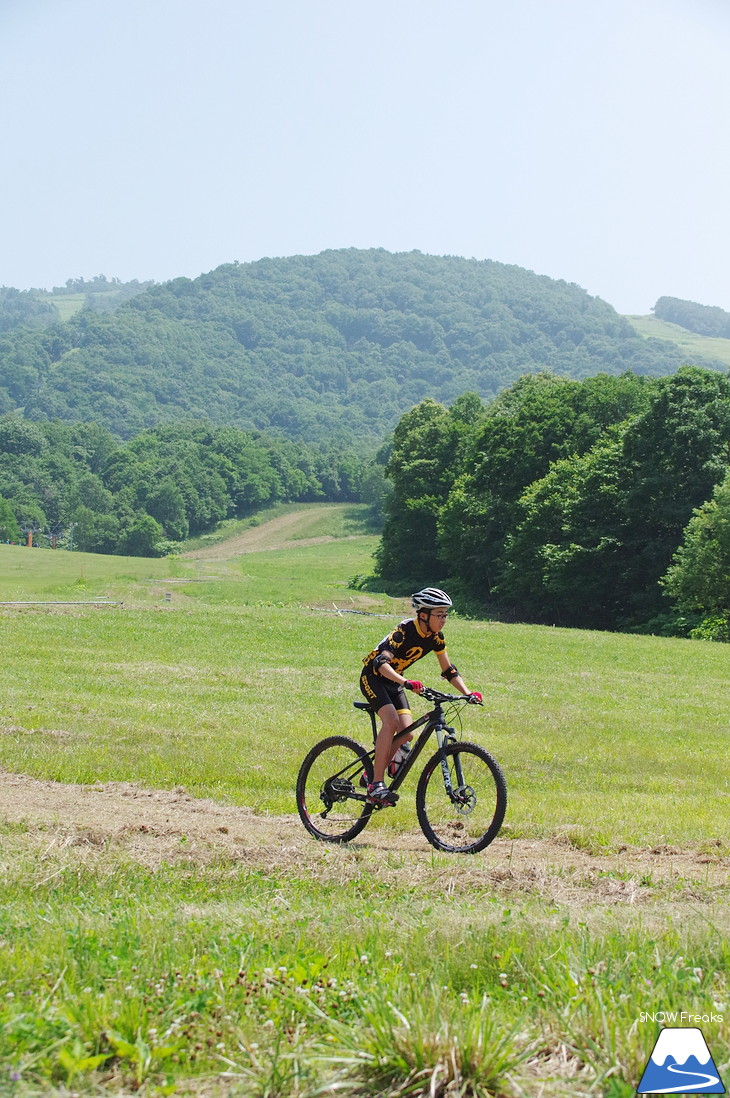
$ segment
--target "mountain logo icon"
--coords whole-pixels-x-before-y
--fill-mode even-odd
[[[696,1028],[663,1028],[660,1033],[637,1088],[637,1094],[725,1094],[726,1092],[702,1032]]]

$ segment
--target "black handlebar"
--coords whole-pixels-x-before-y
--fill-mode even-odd
[[[457,695],[442,693],[441,691],[428,687],[424,687],[420,692],[419,696],[428,701],[439,704],[455,702],[462,702],[470,704],[484,704],[472,695],[457,694]]]

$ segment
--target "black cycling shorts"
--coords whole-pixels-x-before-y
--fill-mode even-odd
[[[398,712],[410,712],[410,706],[403,686],[379,675],[363,670],[359,683],[361,692],[376,712],[385,705],[393,704]]]

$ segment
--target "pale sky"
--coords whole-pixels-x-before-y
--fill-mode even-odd
[[[357,246],[493,259],[581,285],[625,313],[647,313],[662,294],[730,308],[730,3],[725,0],[121,0],[0,0],[0,285],[50,288],[78,276],[162,281],[182,275],[194,277],[223,263]]]

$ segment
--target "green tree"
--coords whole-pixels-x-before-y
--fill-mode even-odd
[[[166,535],[173,540],[182,540],[187,537],[189,529],[188,519],[186,515],[185,502],[182,492],[172,477],[168,476],[163,478],[148,496],[146,502],[146,512],[160,523]]]
[[[552,463],[585,453],[617,424],[646,407],[653,382],[626,374],[619,377],[602,375],[579,382],[544,373],[524,377],[499,396],[473,424],[460,460],[461,472],[438,518],[439,554],[455,587],[483,604],[500,584],[503,594],[512,589],[514,568],[509,581],[501,582],[505,562],[505,540],[525,518],[519,504],[523,491],[546,475]]]
[[[20,538],[20,529],[12,507],[9,501],[0,496],[0,541],[11,542],[17,542]]]
[[[723,480],[715,489],[711,499],[695,510],[684,532],[683,539],[662,581],[678,612],[690,616],[698,616],[704,619],[704,636],[712,631],[713,623],[725,622],[722,639],[726,640],[730,621],[730,471],[727,471]]]
[[[528,487],[516,506],[514,526],[505,541],[505,563],[497,593],[528,617],[587,627],[614,628],[647,628],[665,610],[660,583],[694,509],[702,505],[725,474],[730,456],[730,380],[709,371],[687,368],[655,384],[647,409],[618,428],[586,454],[556,462],[545,476]]]
[[[0,417],[0,453],[38,456],[47,445],[40,427],[23,419],[18,414],[9,414]]]
[[[625,493],[625,526],[623,538],[626,549],[626,568],[624,578],[626,597],[624,625],[642,624],[663,611],[663,600],[659,581],[669,566],[693,512],[712,496],[713,488],[723,480],[730,461],[730,379],[726,376],[694,367],[684,367],[676,375],[656,382],[648,409],[629,425],[624,436],[622,486]]]
[[[445,407],[428,398],[402,417],[394,433],[391,455],[385,472],[392,482],[393,490],[385,504],[385,520],[382,540],[376,555],[378,571],[382,578],[417,586],[435,582],[443,573],[443,566],[437,556],[437,523],[439,510],[445,500],[453,478],[453,458],[458,435]]]
[[[76,508],[72,515],[73,531],[73,541],[77,549],[88,552],[115,554],[122,552],[120,540],[120,523],[118,518],[111,514],[101,514],[83,505]]]
[[[570,457],[554,463],[547,474],[528,487],[518,503],[518,522],[506,539],[505,564],[496,597],[515,606],[532,620],[597,628],[615,628],[625,600],[624,497],[622,490],[622,437],[625,427],[619,427],[585,455]]]
[[[546,370],[555,375],[578,378],[599,373],[661,375],[673,372],[684,359],[671,342],[644,339],[608,305],[575,286],[491,261],[346,249],[221,267],[194,280],[183,278],[147,288],[108,314],[94,311],[121,300],[122,285],[98,278],[83,285],[91,303],[65,323],[30,329],[17,327],[0,335],[0,408],[23,408],[27,419],[102,423],[119,438],[129,439],[146,427],[208,416],[215,425],[232,424],[241,429],[272,429],[317,443],[353,445],[362,455],[377,445],[405,411],[428,396],[450,405],[468,389],[489,400],[523,375]]]
[[[127,555],[145,557],[155,557],[160,555],[160,546],[163,536],[163,530],[159,523],[149,515],[144,515],[137,518],[128,530],[122,541],[121,552]]]

